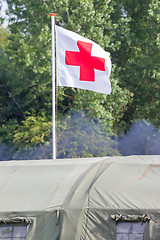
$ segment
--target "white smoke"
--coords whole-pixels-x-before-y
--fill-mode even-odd
[[[130,155],[160,155],[160,131],[154,127],[151,123],[144,121],[138,121],[133,123],[128,133],[122,136],[118,136],[114,141],[114,135],[110,136],[105,133],[102,125],[96,121],[91,120],[83,116],[82,112],[77,112],[67,117],[66,117],[61,121],[59,125],[60,127],[57,132],[57,158],[93,157],[111,155],[121,155],[125,156]],[[21,152],[17,152],[12,148],[3,143],[0,147],[0,161],[9,160],[16,160],[23,159],[21,160],[36,159],[52,159],[52,137],[48,140],[48,144],[38,145],[31,149],[25,148],[20,151]],[[67,127],[63,129],[65,123]]]

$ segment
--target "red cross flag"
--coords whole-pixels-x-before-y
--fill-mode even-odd
[[[73,32],[60,27],[56,26],[56,47],[57,69],[57,85],[60,86],[72,87],[76,88],[85,89],[106,94],[111,94],[111,85],[109,80],[109,76],[111,71],[111,66],[110,53],[106,52],[98,45],[94,42],[77,34]]]

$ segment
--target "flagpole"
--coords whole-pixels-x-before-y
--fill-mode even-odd
[[[52,36],[52,126],[53,124],[52,129],[52,133],[53,149],[53,159],[56,159],[56,123],[55,119],[56,121],[55,106],[55,18],[56,14],[49,14],[51,17]]]

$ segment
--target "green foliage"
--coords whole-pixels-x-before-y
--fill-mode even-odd
[[[14,159],[18,158],[19,159],[27,159],[32,158],[36,159],[47,158],[51,158],[52,156],[52,148],[50,147],[51,143],[49,138],[51,134],[52,126],[52,122],[48,119],[47,119],[45,115],[39,116],[35,116],[35,113],[34,113],[27,115],[26,119],[21,122],[21,125],[18,125],[14,132],[13,139],[14,148],[16,151],[13,156]]]
[[[56,99],[57,103],[57,148],[59,157],[82,157],[118,154],[113,142],[120,134],[127,132],[133,122],[139,119],[145,119],[152,122],[158,129],[160,125],[159,111],[160,99],[159,63],[160,49],[160,35],[159,31],[160,21],[160,4],[158,0],[123,0],[118,2],[114,0],[70,0],[41,1],[27,0],[5,0],[8,4],[8,14],[10,22],[8,31],[0,27],[0,142],[11,145],[18,153],[14,156],[24,159],[33,158],[52,157],[50,140],[51,130],[52,101],[51,62],[51,20],[48,14],[52,12],[57,13],[56,24],[71,30],[96,42],[111,53],[111,59],[113,64],[111,77],[112,95],[104,95],[85,90],[66,88],[58,88]],[[80,125],[72,113],[78,111],[82,122]],[[33,150],[43,148],[43,152],[39,151],[35,156]],[[103,143],[107,141],[107,146]]]
[[[14,136],[13,140],[15,147],[15,148],[19,150],[25,146],[25,147],[29,149],[35,146],[35,145],[47,143],[48,137],[50,136],[51,132],[52,122],[47,120],[46,117],[47,116],[34,116],[34,114],[30,115],[32,116],[27,116],[25,120],[18,126],[14,132]]]
[[[121,76],[120,76],[123,80],[120,85],[121,87],[125,87],[129,89],[134,95],[133,101],[131,105],[126,112],[125,117],[125,121],[129,121],[133,122],[137,119],[145,119],[150,121],[158,127],[160,126],[158,106],[160,103],[160,91],[159,93],[160,85],[159,71],[160,67],[159,58],[160,54],[159,35],[159,25],[160,5],[159,1],[151,1],[124,1],[124,8],[127,13],[127,15],[130,19],[129,25],[130,31],[132,34],[130,37],[129,56],[126,60],[125,64],[121,72]],[[123,51],[124,53],[124,48],[120,49],[121,55]]]

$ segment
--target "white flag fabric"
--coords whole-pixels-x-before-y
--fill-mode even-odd
[[[76,88],[85,89],[101,93],[107,94],[111,94],[111,84],[109,80],[109,76],[111,71],[111,65],[110,54],[102,49],[98,44],[71,31],[65,29],[61,27],[56,26],[56,54],[57,76],[57,85],[60,86],[72,87]]]

